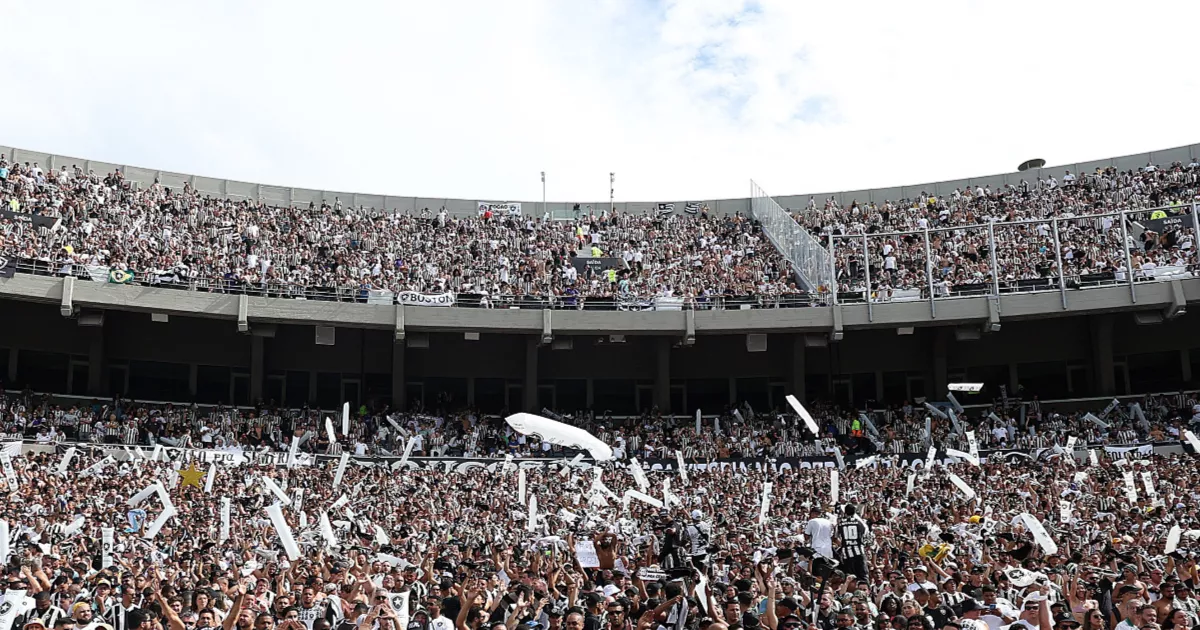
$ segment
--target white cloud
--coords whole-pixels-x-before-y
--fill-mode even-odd
[[[1043,157],[1056,164],[1200,142],[1200,124],[1190,111],[1200,95],[1189,28],[1200,16],[1195,2],[1163,2],[1134,6],[1067,2],[814,3],[797,0],[551,1],[408,3],[216,2],[205,5],[130,1],[106,3],[60,0],[50,9],[36,3],[3,2],[5,37],[0,39],[0,143],[84,157],[264,183],[376,193],[494,199],[540,199],[539,171],[546,170],[551,200],[606,199],[608,171],[617,171],[617,200],[744,197],[751,176],[778,195],[908,184],[1008,171],[1027,157]]]

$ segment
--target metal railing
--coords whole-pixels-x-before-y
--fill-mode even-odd
[[[391,305],[401,303],[399,296],[391,291],[381,291],[352,286],[336,287],[318,287],[268,282],[252,283],[230,278],[185,277],[178,274],[149,271],[136,272],[116,283],[109,277],[109,268],[90,268],[84,265],[62,261],[49,261],[20,258],[15,263],[17,273],[41,276],[60,277],[69,276],[102,284],[142,286],[173,290],[332,302]],[[778,295],[726,295],[679,298],[652,298],[632,296],[595,297],[564,295],[493,295],[473,293],[451,293],[453,300],[448,306],[465,308],[555,310],[630,311],[729,310],[808,307],[813,305],[813,298],[805,292]]]
[[[775,247],[800,275],[802,281],[810,292],[822,294],[833,289],[833,257],[811,233],[798,224],[790,214],[755,183],[751,180],[751,211],[753,218],[760,222],[764,232]]]
[[[1194,275],[1200,271],[1197,238],[1200,234],[1200,217],[1196,202],[1190,206],[1175,206],[981,224],[929,228],[919,231],[830,235],[831,265],[837,281],[832,284],[835,303],[866,303],[872,317],[874,304],[896,301],[928,301],[934,313],[936,300],[1027,292],[1059,291],[1064,309],[1068,308],[1068,290],[1128,284],[1132,302],[1137,302],[1136,283],[1168,280]],[[1147,249],[1137,230],[1152,231],[1141,224],[1158,211],[1174,211],[1166,217],[1178,238],[1169,248],[1156,243]],[[1152,268],[1134,267],[1132,252],[1167,251],[1184,264]],[[966,271],[952,264],[938,265],[942,242],[957,240],[958,244],[948,249],[968,260]],[[972,254],[963,255],[963,236],[976,236]],[[1092,263],[1099,259],[1114,264],[1098,271]],[[1064,258],[1064,250],[1083,253],[1080,258]]]

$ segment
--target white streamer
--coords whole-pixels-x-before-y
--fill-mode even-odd
[[[818,426],[813,418],[809,413],[799,402],[793,395],[789,394],[785,398],[786,401],[801,418],[813,435],[819,438],[820,434]]]
[[[831,470],[830,483],[830,490],[831,502],[835,507],[839,502],[839,474],[838,470]]]
[[[274,494],[282,505],[286,506],[292,504],[292,499],[269,477],[264,474],[261,478],[264,486],[273,494]]]
[[[639,488],[644,492],[650,487],[650,483],[646,477],[644,472],[636,458],[632,458],[630,466],[630,472]]]
[[[765,482],[764,481],[760,508],[759,521],[760,526],[766,523],[767,515],[769,509],[771,493],[774,485],[770,482]]]
[[[1137,498],[1137,493],[1134,479],[1134,475],[1132,471],[1125,471],[1123,475],[1126,492],[1126,496],[1130,503],[1136,504]]]
[[[282,505],[277,503],[265,507],[266,511],[290,561],[294,561],[300,558],[300,551],[297,545],[290,527],[287,523],[282,511]]]
[[[65,475],[69,464],[76,454],[76,447],[69,447],[60,461],[56,470],[56,474],[61,475]]]
[[[520,505],[526,505],[526,473],[524,468],[518,468],[518,498]]]
[[[349,460],[349,452],[343,452],[340,458],[338,466],[335,473],[335,477],[333,483],[333,488],[338,488],[341,482]]]
[[[1181,527],[1177,524],[1172,526],[1171,530],[1169,532],[1165,546],[1164,553],[1168,555],[1176,551],[1180,542],[1182,533]]]
[[[948,475],[950,480],[967,498],[969,500],[976,498],[977,494],[966,482],[954,473],[949,473]]]
[[[172,506],[167,506],[160,514],[146,529],[143,534],[143,538],[150,540],[157,536],[160,530],[166,523],[166,522],[176,514],[176,509]]]
[[[220,517],[221,527],[219,537],[219,542],[224,542],[228,540],[230,536],[231,499],[224,496],[221,500]]]
[[[0,451],[0,466],[3,470],[10,492],[16,492],[19,487],[18,479],[13,468],[10,456],[6,453]]]
[[[334,548],[338,547],[338,542],[334,534],[327,512],[321,512],[319,519],[319,530],[322,537],[326,542],[330,548]]]
[[[528,508],[528,515],[526,529],[531,532],[536,530],[537,509],[538,503],[536,495],[531,495],[529,499]]]
[[[1072,505],[1070,501],[1061,498],[1060,503],[1060,523],[1064,524],[1068,524],[1070,521],[1072,510]]]
[[[625,492],[624,497],[626,501],[630,498],[636,499],[652,506],[660,509],[664,507],[663,502],[651,496],[636,490],[629,489]]]
[[[9,563],[10,547],[9,545],[10,537],[9,523],[5,520],[0,520],[0,565],[5,566]]]
[[[975,466],[979,466],[980,462],[977,455],[974,455],[970,453],[966,453],[955,449],[946,449],[946,454],[964,460]]]
[[[342,414],[342,431],[343,435],[349,435],[350,431],[350,406],[348,401],[343,403]]]
[[[1024,521],[1026,527],[1033,536],[1035,540],[1047,555],[1052,555],[1058,552],[1058,548],[1055,542],[1050,538],[1042,524],[1037,518],[1028,513],[1023,513],[1017,517]]]
[[[213,487],[216,474],[216,462],[211,463],[205,480],[204,491],[207,494],[211,494]]]
[[[417,439],[415,435],[409,438],[407,442],[401,458],[398,464],[402,467],[406,464],[415,446]]]
[[[679,473],[684,484],[688,483],[688,479],[685,462],[681,450],[675,450],[676,457]]]
[[[111,567],[114,563],[112,555],[114,547],[114,528],[108,527],[101,528],[102,538],[102,570]]]

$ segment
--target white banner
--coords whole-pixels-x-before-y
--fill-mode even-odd
[[[406,291],[398,293],[396,297],[398,303],[404,305],[438,307],[449,307],[455,305],[455,296],[453,293],[433,294],[423,294],[412,291]]]
[[[489,211],[494,214],[513,215],[518,215],[522,214],[522,204],[519,202],[508,202],[504,203],[490,202],[481,202],[477,203],[478,215],[482,215]]]

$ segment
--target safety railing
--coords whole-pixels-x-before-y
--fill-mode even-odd
[[[1195,276],[1200,269],[1197,244],[1200,222],[1196,204],[1089,214],[959,226],[929,227],[920,231],[829,235],[829,245],[835,278],[833,299],[839,303],[866,303],[871,317],[874,304],[908,301],[928,301],[935,315],[936,300],[1055,290],[1061,294],[1064,310],[1068,305],[1068,291],[1127,284],[1133,302],[1137,300],[1136,284]],[[1153,263],[1154,259],[1166,259],[1164,264]]]
[[[829,252],[812,234],[797,223],[790,214],[753,181],[751,181],[751,211],[753,218],[758,220],[769,240],[798,273],[809,291],[819,295],[830,291],[833,285],[833,260]]]
[[[750,309],[810,307],[814,304],[813,297],[805,292],[774,295],[719,295],[681,298],[626,295],[602,297],[575,295],[494,295],[475,293],[420,294],[416,292],[397,292],[352,286],[336,287],[318,287],[268,282],[247,282],[236,278],[191,276],[176,271],[131,271],[99,266],[88,266],[66,261],[51,261],[20,258],[15,263],[16,273],[41,276],[72,277],[103,284],[142,286],[173,290],[332,302],[372,304],[410,304],[416,306],[500,309],[620,311],[740,310]]]

